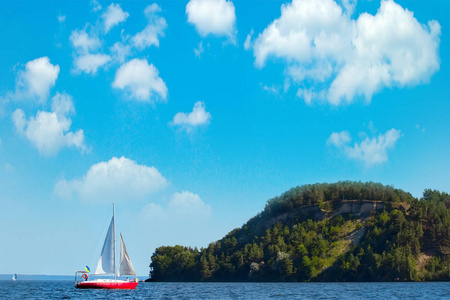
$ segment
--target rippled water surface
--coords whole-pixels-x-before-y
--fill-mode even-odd
[[[0,299],[7,299],[353,299],[450,299],[450,282],[422,283],[140,283],[135,290],[130,291],[124,290],[79,290],[74,288],[73,281],[0,281]]]

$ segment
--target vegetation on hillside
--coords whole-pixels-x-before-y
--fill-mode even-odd
[[[420,201],[404,191],[376,183],[340,182],[332,184],[318,184],[296,187],[267,202],[264,210],[245,224],[209,246],[201,249],[179,246],[163,246],[156,249],[152,257],[150,276],[155,281],[397,281],[450,280],[450,194],[427,189]],[[352,201],[382,203],[382,209],[366,214],[338,213],[339,207]]]

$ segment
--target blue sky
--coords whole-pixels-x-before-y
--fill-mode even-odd
[[[448,117],[450,111],[448,83],[449,76],[448,1],[340,1],[326,0],[264,1],[191,0],[187,1],[125,1],[121,2],[93,1],[0,1],[0,26],[4,28],[0,50],[0,237],[2,241],[0,273],[45,274],[70,274],[86,265],[95,267],[111,215],[111,203],[116,202],[118,231],[122,232],[138,275],[147,275],[151,255],[157,246],[178,244],[203,247],[244,223],[262,209],[267,200],[297,185],[344,180],[375,181],[401,188],[419,197],[426,187],[450,192],[448,149],[450,145]]]

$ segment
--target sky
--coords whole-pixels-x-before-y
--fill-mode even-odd
[[[0,273],[70,275],[87,265],[94,270],[112,214],[112,203],[116,203],[116,231],[121,232],[138,275],[148,275],[151,256],[157,246],[176,245],[206,247],[263,210],[266,201],[297,185],[346,180],[379,182],[403,189],[420,198],[425,188],[450,192],[450,127],[448,121],[450,110],[448,82],[450,75],[449,2],[444,0],[420,1],[330,0],[255,1],[198,0],[182,1],[21,1],[0,1],[0,26],[3,30],[0,51],[0,240]]]

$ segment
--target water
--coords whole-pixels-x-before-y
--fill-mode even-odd
[[[140,283],[135,290],[83,290],[75,289],[73,281],[0,281],[0,299],[7,299],[349,299],[353,300],[360,299],[450,299],[450,282],[412,283]]]

